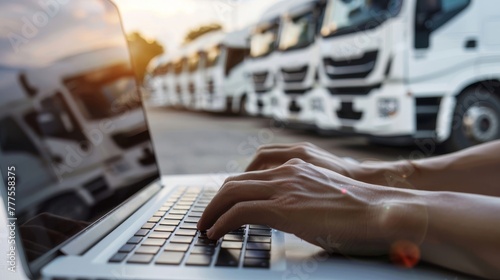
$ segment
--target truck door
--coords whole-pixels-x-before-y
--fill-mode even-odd
[[[413,35],[410,39],[408,70],[410,84],[423,84],[430,87],[438,94],[443,94],[446,90],[452,78],[464,71],[475,71],[474,67],[477,56],[475,49],[478,31],[477,19],[474,13],[471,13],[471,0],[416,0],[413,12],[414,20],[410,22]]]

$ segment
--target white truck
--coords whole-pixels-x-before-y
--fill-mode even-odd
[[[168,83],[169,74],[170,68],[169,70],[170,65],[168,61],[168,57],[166,55],[162,55],[155,58],[150,62],[147,68],[147,72],[145,80],[145,84],[150,88],[151,95],[150,100],[153,106],[167,106],[171,105]]]
[[[203,53],[203,49],[205,45],[205,41],[201,37],[196,39],[192,42],[185,46],[185,51],[187,59],[187,65],[186,69],[187,73],[187,83],[183,93],[184,97],[183,99],[186,108],[193,110],[198,110],[202,109],[202,103],[201,98],[205,91],[205,58]]]
[[[28,202],[26,207],[40,207],[51,213],[83,219],[91,206],[113,195],[117,189],[128,187],[157,175],[158,171],[134,74],[130,65],[127,49],[111,47],[85,52],[61,59],[43,68],[29,68],[19,75],[19,83],[23,89],[22,95],[15,92],[3,95],[1,102],[1,123],[5,124],[6,133],[2,133],[2,144],[3,155],[22,166],[40,166],[39,170],[24,170],[24,172],[43,172],[50,169],[44,176],[37,177],[27,174],[20,180],[20,184],[28,184],[26,191],[31,187],[44,186],[44,192],[34,192],[37,196],[23,195],[23,201]],[[45,182],[29,182],[29,177],[44,178]],[[70,200],[74,210],[66,209]],[[50,201],[44,201],[46,197],[51,197]]]
[[[286,0],[272,5],[261,17],[250,35],[250,55],[247,63],[247,68],[250,75],[251,84],[246,107],[249,114],[254,115],[272,116],[271,95],[276,86],[277,63],[279,54],[276,50],[278,45],[278,40],[282,22],[282,15],[290,9],[290,1]]]
[[[178,97],[179,102],[177,107],[184,108],[189,108],[191,101],[189,90],[189,79],[188,62],[188,58],[185,49],[180,49],[173,63],[174,67],[175,87],[175,92]]]
[[[456,150],[500,138],[500,38],[497,33],[500,28],[500,2],[493,0],[374,0],[369,1],[353,0],[329,0],[322,29],[320,80],[324,88],[323,92],[316,102],[325,105],[317,110],[317,125],[322,128],[357,134],[367,135],[374,141],[389,143],[413,143],[421,141],[434,145],[439,144],[450,150]]]
[[[205,51],[207,59],[207,63],[205,72],[206,90],[204,97],[204,110],[212,112],[224,112],[231,113],[246,114],[246,104],[249,91],[249,82],[247,76],[245,65],[245,61],[249,53],[248,38],[250,32],[250,28],[245,28],[240,30],[228,33],[220,32],[216,32],[205,36],[209,36]]]
[[[278,69],[277,84],[271,98],[272,113],[275,120],[288,126],[302,128],[315,129],[316,125],[314,107],[319,105],[312,102],[315,91],[319,86],[318,71],[320,60],[318,37],[322,22],[326,0],[295,0],[288,2],[290,7],[283,17],[283,27],[280,33],[278,49],[280,53],[276,60]]]

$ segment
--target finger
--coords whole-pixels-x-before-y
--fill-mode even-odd
[[[260,170],[248,172],[243,173],[226,178],[224,184],[235,181],[245,181],[250,180],[267,181],[273,178],[272,173],[269,172],[269,168],[265,170]]]
[[[236,181],[225,184],[222,188],[207,206],[198,223],[198,230],[207,230],[216,222],[218,218],[237,203],[246,201],[265,200],[269,199],[275,192],[274,188],[269,187],[268,183],[263,181]]]
[[[248,166],[245,171],[254,171],[266,169],[271,168],[278,166],[282,164],[292,157],[290,153],[290,149],[286,148],[280,149],[270,149],[259,152]]]
[[[240,202],[236,204],[220,217],[210,229],[207,234],[210,239],[216,240],[220,238],[228,232],[237,228],[245,224],[254,224],[267,225],[273,227],[279,220],[272,210],[273,205],[272,201],[267,200],[265,201],[252,201]]]

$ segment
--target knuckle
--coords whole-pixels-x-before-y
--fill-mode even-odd
[[[298,158],[294,158],[287,161],[288,162],[284,165],[292,166],[301,164],[305,163],[302,159]]]

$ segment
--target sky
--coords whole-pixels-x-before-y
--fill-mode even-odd
[[[124,26],[127,32],[135,31],[139,31],[147,37],[152,39],[156,39],[162,43],[168,51],[175,51],[181,43],[185,35],[190,29],[195,28],[201,25],[211,23],[221,23],[227,31],[239,29],[252,24],[256,22],[264,10],[280,0],[139,0],[114,0],[120,10]]]

